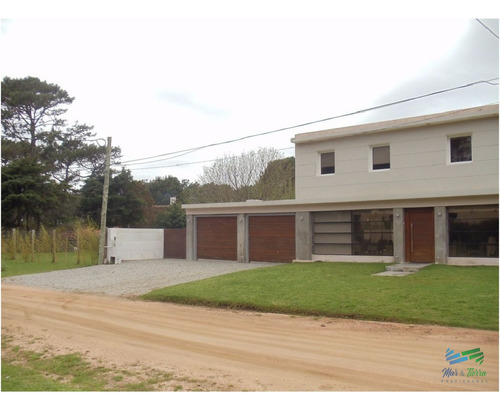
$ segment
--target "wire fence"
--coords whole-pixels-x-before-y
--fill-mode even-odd
[[[2,233],[2,241],[1,245],[2,259],[13,260],[21,260],[35,262],[48,254],[52,255],[52,263],[57,263],[61,255],[75,259],[75,263],[81,265],[97,264],[98,260],[99,238],[99,231],[93,223],[88,222],[86,223],[76,223],[72,229],[52,229],[48,230],[42,226],[39,231],[32,230],[27,232],[17,229],[13,229]]]

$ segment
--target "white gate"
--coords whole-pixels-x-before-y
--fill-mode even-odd
[[[135,260],[158,259],[162,259],[164,254],[164,229],[147,229],[125,228],[107,228],[107,246],[106,259],[108,263],[113,263],[117,264],[124,260]]]

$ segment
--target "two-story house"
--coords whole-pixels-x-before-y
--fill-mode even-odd
[[[498,264],[498,239],[499,151],[498,104],[429,115],[300,134],[295,135],[296,199],[281,201],[249,201],[242,203],[184,205],[188,216],[187,245],[187,258],[214,258],[244,261],[350,261],[427,262],[449,264]]]

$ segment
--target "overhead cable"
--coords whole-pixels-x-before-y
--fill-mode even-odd
[[[498,39],[499,39],[499,36],[495,33],[479,19],[477,17],[476,20],[477,21],[486,29],[494,36]]]
[[[199,164],[217,161],[217,159],[211,159],[209,160],[203,160],[191,162],[184,163],[170,164],[159,166],[134,168],[135,164],[134,164],[128,167],[132,171],[143,170],[155,169],[168,168],[185,166],[190,165]],[[278,149],[278,151],[282,151],[291,150],[295,148],[296,147],[288,147],[286,148]],[[233,156],[229,158],[235,158],[239,156],[237,156]]]
[[[499,77],[486,80],[481,80],[466,84],[429,93],[375,106],[363,109],[318,120],[308,122],[292,126],[285,127],[238,138],[191,148],[137,159],[124,161],[119,164],[125,164],[139,161],[146,160],[178,154],[176,157],[186,155],[192,152],[211,147],[228,144],[248,139],[275,133],[285,131],[310,125],[333,120],[355,115],[408,102],[453,91],[470,87],[480,84],[497,85],[493,81],[499,80]],[[167,159],[162,159],[154,161],[162,161]]]

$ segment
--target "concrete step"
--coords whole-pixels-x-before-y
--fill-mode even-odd
[[[386,266],[386,271],[407,272],[416,272],[431,264],[410,263],[398,263],[400,264],[389,265],[391,266]]]
[[[386,266],[386,271],[372,275],[379,276],[403,276],[413,274],[417,272],[421,269],[431,264],[404,263],[396,264],[390,266]]]

